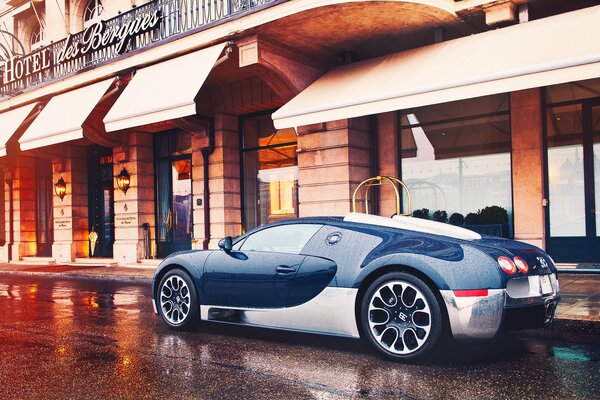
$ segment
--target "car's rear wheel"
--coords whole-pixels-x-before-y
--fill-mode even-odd
[[[197,323],[199,316],[199,303],[194,284],[192,280],[187,273],[179,269],[175,269],[168,272],[161,280],[158,288],[157,297],[157,302],[159,314],[164,323],[170,328],[180,330],[188,329],[192,327]]]
[[[363,334],[373,347],[389,358],[399,361],[415,361],[423,358],[434,348],[440,337],[442,329],[442,316],[439,304],[434,293],[423,281],[413,275],[403,272],[393,272],[384,275],[375,280],[369,287],[364,295],[361,307],[361,322]]]

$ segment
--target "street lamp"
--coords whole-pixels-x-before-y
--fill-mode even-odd
[[[60,177],[56,183],[54,185],[55,192],[58,198],[62,201],[66,194],[66,183],[63,178],[64,177]]]
[[[124,166],[123,168],[119,175],[116,176],[117,185],[119,189],[123,191],[125,195],[130,186],[130,176],[128,172]]]

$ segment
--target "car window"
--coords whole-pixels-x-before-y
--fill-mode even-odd
[[[289,224],[263,229],[247,237],[240,249],[242,251],[269,251],[295,254],[299,254],[305,245],[322,226],[315,224]]]
[[[235,251],[239,251],[243,243],[245,242],[246,238],[242,238],[244,239],[239,240],[233,245],[232,250]]]

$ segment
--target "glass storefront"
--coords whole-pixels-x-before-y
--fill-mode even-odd
[[[400,115],[401,163],[401,176],[412,194],[413,210],[427,208],[432,216],[435,211],[446,211],[448,218],[454,213],[458,213],[465,217],[487,207],[496,206],[504,208],[508,215],[508,232],[504,232],[504,236],[512,236],[511,136],[508,93],[429,106],[406,111]]]
[[[248,230],[266,223],[298,217],[298,198],[297,194],[298,172],[296,149],[297,141],[295,131],[291,129],[275,130],[270,114],[242,118],[242,125],[243,143],[242,147],[243,159],[243,213],[244,229]]]
[[[547,146],[548,208],[548,233],[547,244],[548,250],[557,261],[574,262],[599,262],[600,258],[597,250],[600,236],[600,213],[595,211],[600,203],[600,78],[546,87],[545,93],[545,130]]]
[[[568,237],[585,236],[584,174],[583,157],[582,110],[581,104],[570,105],[547,108],[546,112],[547,124],[547,151],[549,186],[549,196],[552,200],[550,204],[550,236]]]

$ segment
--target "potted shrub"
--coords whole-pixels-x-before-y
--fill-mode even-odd
[[[423,209],[418,209],[413,211],[413,217],[423,219],[430,219],[429,213],[429,209],[425,208],[421,208]]]
[[[438,210],[433,213],[433,220],[439,222],[446,223],[448,220],[447,212],[443,210]]]
[[[450,216],[449,221],[449,223],[456,226],[463,226],[465,222],[465,219],[463,215],[459,213],[454,213]]]

